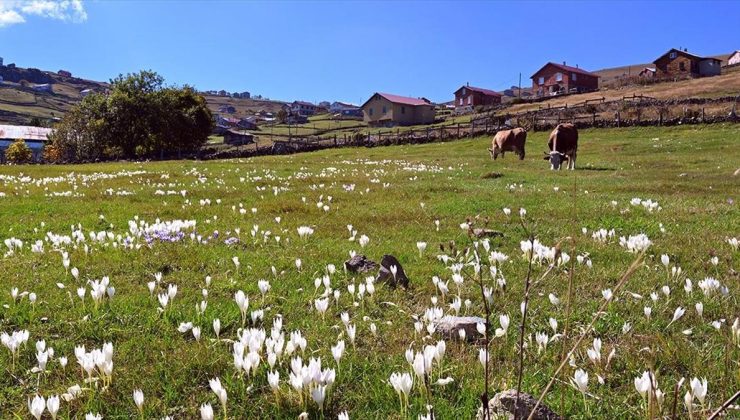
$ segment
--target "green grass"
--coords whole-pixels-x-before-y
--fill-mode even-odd
[[[666,396],[666,410],[673,402],[672,390],[678,378],[706,377],[709,382],[707,405],[716,408],[740,386],[739,349],[730,340],[730,325],[739,313],[737,257],[725,240],[740,233],[740,215],[737,209],[740,125],[583,130],[576,172],[551,172],[542,157],[547,133],[530,133],[524,162],[511,156],[491,162],[488,153],[489,137],[446,143],[376,148],[344,148],[297,155],[214,162],[183,161],[52,166],[0,166],[0,239],[15,237],[25,241],[23,249],[0,260],[0,331],[30,330],[30,338],[13,369],[9,351],[0,347],[0,412],[3,418],[28,417],[27,398],[61,393],[83,380],[73,349],[83,343],[89,351],[110,340],[115,346],[112,386],[86,392],[72,403],[61,402],[64,419],[98,411],[107,418],[134,418],[133,390],[141,387],[146,397],[144,417],[198,418],[198,406],[210,401],[218,418],[222,412],[207,380],[219,376],[227,391],[230,418],[295,418],[306,409],[317,419],[319,411],[312,402],[305,408],[287,382],[290,360],[279,361],[281,391],[276,396],[267,385],[265,353],[254,377],[236,376],[231,346],[241,319],[232,295],[242,289],[250,298],[249,310],[264,309],[267,335],[276,314],[283,314],[285,334],[299,329],[309,342],[302,360],[320,356],[324,366],[336,368],[330,350],[340,336],[348,345],[325,405],[326,419],[347,409],[351,418],[400,418],[399,401],[387,380],[392,372],[412,372],[403,351],[438,341],[415,334],[412,315],[422,315],[435,294],[432,275],[449,281],[451,272],[437,258],[440,245],[454,241],[460,250],[470,243],[460,225],[468,218],[490,219],[489,226],[504,233],[491,247],[511,256],[501,269],[507,281],[506,291],[496,290],[493,301],[493,327],[499,327],[498,314],[508,313],[512,320],[507,335],[492,341],[491,391],[516,387],[519,310],[527,268],[518,245],[526,237],[515,216],[521,206],[527,209],[527,227],[548,247],[570,236],[576,239],[576,254],[565,240],[562,248],[571,255],[589,253],[594,268],[576,265],[570,329],[580,333],[602,301],[601,290],[614,286],[633,259],[614,239],[605,245],[590,239],[591,229],[615,229],[618,237],[646,233],[653,242],[643,263],[624,289],[645,296],[640,302],[621,292],[574,355],[576,364],[589,373],[588,415],[580,394],[567,384],[575,369],[568,366],[545,400],[548,405],[569,418],[639,418],[645,415],[632,379],[652,367]],[[440,419],[473,417],[483,388],[482,368],[478,361],[478,345],[449,340],[442,367],[435,367],[432,379],[450,376],[455,381],[445,387],[434,385],[428,402],[416,381],[410,400],[410,419],[424,412],[430,402]],[[554,341],[539,355],[533,333],[550,331],[547,318],[557,318],[560,333],[566,323],[564,305],[555,308],[547,299],[550,292],[566,301],[568,273],[560,268],[531,290],[523,390],[539,396],[557,366],[566,340]],[[354,306],[346,287],[365,278],[345,274],[340,267],[352,249],[377,261],[387,252],[398,257],[412,281],[408,291],[378,284],[376,293]],[[135,218],[149,222],[191,218],[208,245],[185,240],[126,250],[115,238],[129,234],[128,222]],[[80,224],[86,241],[63,247],[81,274],[78,282],[64,271],[61,255],[47,241],[44,253],[31,253],[30,246],[49,232],[67,235]],[[314,308],[314,279],[324,273],[327,263],[339,267],[330,284],[342,294],[321,319]],[[116,295],[95,311],[88,291],[83,307],[74,289],[108,275]],[[157,271],[165,274],[158,293],[177,283],[178,295],[163,315],[146,287]],[[30,371],[36,364],[34,343],[41,338],[57,353],[42,376]],[[667,279],[659,254],[667,254],[694,283],[693,293],[684,293],[683,280]],[[608,369],[590,363],[585,353],[595,336],[603,340],[602,358],[615,348],[617,352]],[[696,284],[710,275],[729,287],[728,297],[705,297]],[[460,296],[473,302],[467,314],[482,315],[480,291],[467,275]],[[357,328],[356,347],[351,346],[339,317],[347,310]],[[663,209],[652,213],[629,204],[633,197],[658,201]],[[186,320],[203,328],[201,342],[176,330]],[[14,304],[9,294],[12,287],[39,295],[33,308],[27,297]],[[212,277],[204,316],[195,313],[208,275]],[[349,240],[348,223],[371,240],[365,248]],[[267,278],[273,287],[262,301],[256,282]],[[316,231],[308,240],[299,239],[296,228],[311,225]],[[115,239],[93,242],[91,232],[109,231]],[[221,319],[221,341],[216,343],[210,322]],[[240,244],[229,246],[222,242],[240,228]],[[669,326],[675,307],[687,308],[684,317]],[[446,310],[457,287],[450,281],[450,294],[438,304]],[[704,302],[703,321],[693,309],[697,301]],[[415,242],[427,241],[427,251],[420,257]],[[187,191],[187,195],[154,195],[158,191]],[[63,371],[56,358],[65,355],[70,361]],[[654,308],[650,321],[642,313],[646,304]],[[669,300],[659,291],[664,284],[672,288]],[[726,319],[718,332],[707,323]],[[532,276],[542,276],[546,266],[536,265]],[[69,190],[78,197],[48,197]],[[624,321],[633,324],[630,334],[621,333]],[[303,271],[295,270],[295,258],[303,259]],[[328,213],[316,207],[319,200],[330,206]],[[503,206],[513,209],[511,220],[502,213]],[[238,272],[231,260],[236,255],[242,261]],[[378,327],[377,338],[369,332],[371,321]],[[661,295],[656,303],[649,299],[653,290]],[[709,263],[712,254],[720,259],[716,267]],[[596,382],[597,373],[605,378],[604,386]],[[258,224],[257,240],[249,233]],[[261,239],[264,231],[272,232],[266,242]]]

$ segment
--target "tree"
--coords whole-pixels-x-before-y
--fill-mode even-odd
[[[213,125],[212,116],[205,100],[191,87],[165,87],[163,78],[153,71],[141,71],[111,80],[110,94],[90,94],[71,110],[57,126],[52,138],[63,160],[70,161],[127,158],[145,158],[195,152],[206,143]]]
[[[5,152],[5,157],[8,162],[18,164],[30,162],[33,158],[33,154],[32,150],[28,147],[23,139],[18,139],[8,147]]]
[[[286,110],[285,109],[281,109],[277,112],[276,117],[277,121],[282,124],[283,123],[285,123],[288,117],[288,114]]]

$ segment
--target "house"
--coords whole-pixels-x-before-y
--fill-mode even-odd
[[[728,58],[727,66],[737,65],[740,64],[740,50],[738,50],[731,54]],[[0,58],[0,60],[0,66],[2,63]]]
[[[688,77],[714,76],[721,74],[721,60],[710,57],[701,57],[687,52],[686,49],[677,49],[673,48],[654,61],[657,76],[669,78]]]
[[[53,129],[31,126],[0,125],[0,163],[5,163],[5,150],[18,139],[23,139],[28,147],[32,150],[33,156],[33,161],[37,162],[41,160],[44,146],[49,142],[48,136],[52,133]]]
[[[228,92],[225,91],[225,90],[221,90],[217,92],[218,96],[220,96],[224,97],[229,96]]]
[[[290,106],[290,112],[294,114],[305,116],[310,116],[316,114],[317,110],[317,106],[311,103],[303,101],[294,101]]]
[[[238,127],[245,130],[257,130],[258,128],[256,123],[257,121],[257,117],[247,117],[239,120],[237,127]]]
[[[83,98],[94,92],[93,90],[88,88],[89,89],[84,89],[80,91],[80,94]]]
[[[0,57],[0,67],[4,66],[3,65],[3,59],[4,58]]]
[[[53,93],[52,85],[50,83],[47,83],[43,84],[37,84],[32,86],[33,91],[42,92]]]
[[[285,122],[290,125],[299,124],[305,124],[308,122],[308,118],[304,115],[294,114],[290,113],[287,117]]]
[[[654,78],[656,74],[656,70],[655,68],[645,67],[639,72],[638,76],[641,78]]]
[[[598,82],[599,76],[579,68],[566,65],[564,61],[562,65],[551,62],[550,61],[531,76],[533,83],[532,91],[539,97],[560,94],[588,92],[598,90]]]
[[[254,143],[254,137],[252,134],[231,129],[224,132],[224,143],[235,145],[242,145]]]
[[[364,121],[373,126],[416,125],[433,123],[435,119],[435,106],[426,100],[384,93],[375,93],[361,106]]]
[[[72,73],[68,71],[64,70],[60,70],[56,73],[60,76],[67,77],[72,77]]]
[[[455,99],[454,104],[456,110],[460,111],[470,109],[477,106],[485,106],[496,105],[501,103],[502,94],[491,90],[471,86],[467,84],[454,91]]]
[[[226,128],[239,126],[238,125],[240,120],[236,118],[225,117],[221,115],[216,114],[215,116],[214,114],[214,119],[217,126],[226,127]]]
[[[358,110],[361,108],[358,106],[353,104],[336,101],[332,103],[331,103],[329,107],[329,111],[334,114],[338,113],[342,113],[342,111],[349,110]]]
[[[236,112],[236,110],[234,106],[228,105],[221,105],[219,108],[219,112],[232,114]]]

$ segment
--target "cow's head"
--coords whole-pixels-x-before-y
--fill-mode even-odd
[[[500,147],[496,144],[494,144],[492,150],[490,147],[488,150],[492,159],[496,161],[497,157],[501,152],[501,151]]]
[[[561,152],[555,151],[551,151],[549,154],[545,152],[544,160],[549,160],[551,165],[551,170],[560,170],[562,163],[567,160],[567,156]]]

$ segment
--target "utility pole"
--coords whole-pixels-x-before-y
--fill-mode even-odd
[[[519,78],[518,93],[519,99],[521,99],[521,71],[519,74]]]

